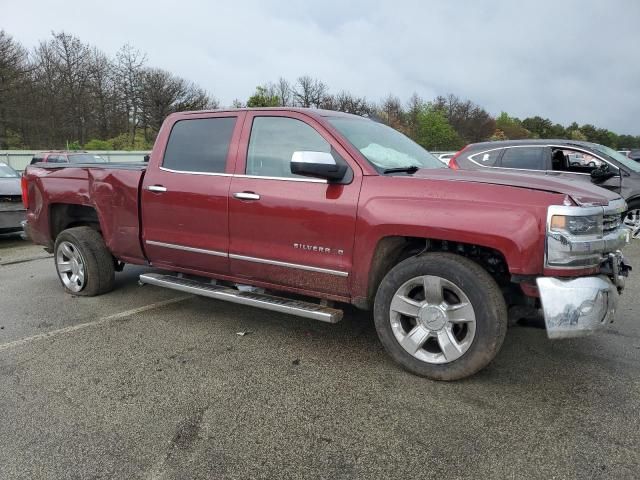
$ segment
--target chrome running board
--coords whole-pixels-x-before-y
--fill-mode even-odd
[[[259,293],[251,292],[244,292],[224,286],[168,275],[154,273],[140,274],[140,283],[149,284],[193,294],[250,306],[325,322],[330,323],[336,323],[342,320],[343,314],[342,310],[331,308],[317,304]]]

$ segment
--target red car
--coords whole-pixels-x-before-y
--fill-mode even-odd
[[[48,151],[35,154],[30,163],[32,165],[38,163],[73,163],[77,164],[94,163],[106,163],[105,159],[99,155],[92,154],[81,151]]]
[[[342,303],[372,310],[379,338],[391,356],[407,370],[433,379],[450,380],[466,377],[485,367],[496,356],[507,332],[507,308],[542,309],[550,338],[578,336],[603,328],[612,318],[628,269],[619,250],[627,240],[627,231],[620,225],[625,203],[617,194],[592,185],[547,177],[509,173],[453,171],[401,133],[368,119],[330,111],[285,108],[188,112],[169,115],[160,131],[147,164],[78,166],[41,163],[28,167],[22,182],[30,237],[54,253],[55,267],[64,288],[73,295],[99,295],[113,289],[115,273],[125,264],[152,265],[167,272],[141,274],[141,282],[333,323],[342,319]]]

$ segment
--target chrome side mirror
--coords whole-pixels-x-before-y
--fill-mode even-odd
[[[292,174],[325,179],[329,181],[338,181],[343,179],[347,171],[347,166],[344,164],[338,164],[330,152],[305,151],[295,151],[292,155],[290,167]]]

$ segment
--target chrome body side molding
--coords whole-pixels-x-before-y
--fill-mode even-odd
[[[350,273],[341,271],[306,265],[260,258],[234,254],[229,254],[229,258],[239,260],[283,267],[328,274],[343,277],[347,277]]]
[[[226,257],[229,255],[225,252],[218,251],[191,247],[175,244],[162,242],[151,240],[146,240],[145,243],[149,245],[159,246],[162,247],[189,252],[205,254],[215,256]]]
[[[204,254],[223,257],[227,257],[231,259],[263,264],[271,265],[320,273],[343,277],[348,277],[349,273],[344,271],[329,269],[307,265],[248,256],[236,254],[228,254],[224,252],[199,248],[180,245],[152,240],[145,240],[145,244],[195,253],[199,253]]]

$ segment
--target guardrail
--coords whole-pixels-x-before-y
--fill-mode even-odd
[[[7,164],[18,171],[23,171],[35,154],[42,150],[0,150],[0,161]],[[87,151],[87,153],[99,155],[109,162],[142,162],[144,155],[151,153],[149,151]]]

